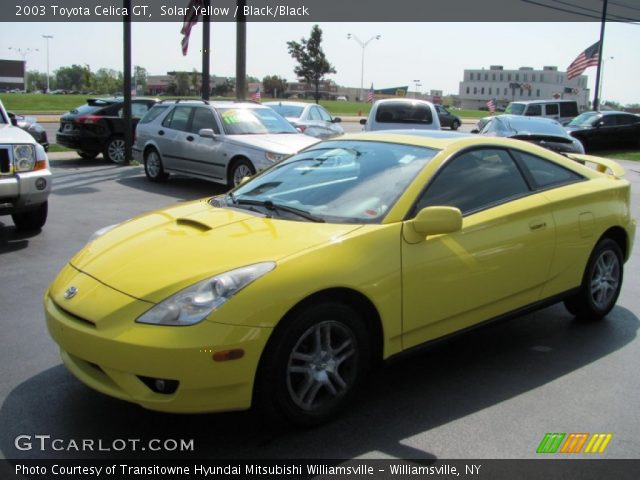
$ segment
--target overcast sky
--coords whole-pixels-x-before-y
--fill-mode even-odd
[[[347,34],[352,33],[364,41],[381,34],[380,40],[373,40],[365,49],[364,86],[368,89],[372,82],[375,89],[406,85],[413,89],[413,80],[420,80],[422,92],[432,89],[444,90],[445,94],[457,93],[464,69],[487,68],[491,65],[503,65],[506,70],[526,66],[538,69],[552,64],[564,71],[578,54],[599,39],[600,23],[319,23],[323,31],[324,51],[338,73],[329,77],[342,86],[360,87],[362,48],[352,39],[347,39]],[[88,64],[92,70],[104,67],[122,70],[122,26],[118,23],[2,23],[0,27],[0,59],[22,59],[10,47],[40,51],[27,54],[28,68],[46,72],[46,44],[41,35],[54,35],[49,45],[51,72],[63,65]],[[189,54],[183,58],[180,48],[180,23],[132,23],[133,50],[132,55],[133,64],[145,67],[149,74],[164,74],[168,71],[201,69],[201,25],[194,26]],[[606,59],[602,97],[624,103],[640,103],[640,24],[607,23],[603,55]],[[294,62],[287,53],[286,42],[308,36],[312,23],[248,23],[247,73],[259,78],[273,73],[294,82]],[[222,76],[235,76],[235,23],[213,23],[211,38],[211,73]],[[593,96],[596,68],[586,70]]]

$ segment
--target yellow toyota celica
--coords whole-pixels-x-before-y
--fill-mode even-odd
[[[564,156],[521,141],[430,132],[429,136],[383,133],[353,135],[319,143],[261,173],[225,195],[177,205],[101,230],[63,269],[45,294],[46,323],[68,369],[85,384],[103,393],[163,412],[200,412],[248,409],[253,403],[296,424],[313,425],[332,418],[352,398],[370,368],[380,360],[484,322],[563,301],[570,313],[583,318],[602,319],[616,304],[623,278],[623,267],[633,245],[635,223],[630,214],[630,184],[621,178],[625,171],[614,161],[583,155]]]

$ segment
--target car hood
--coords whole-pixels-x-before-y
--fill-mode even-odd
[[[278,261],[286,257],[325,243],[338,241],[343,236],[361,227],[357,225],[318,223],[267,218],[237,209],[212,207],[205,201],[198,201],[147,214],[119,225],[91,242],[69,262],[72,266],[114,289],[136,298],[155,303],[160,302],[170,295],[199,281],[229,270],[265,261]]]
[[[289,134],[266,134],[244,135],[229,135],[228,137],[233,143],[276,153],[288,154],[292,154],[318,142],[320,140],[300,133],[291,133]]]
[[[31,144],[35,143],[33,137],[29,134],[20,128],[12,125],[6,124],[0,124],[0,144],[26,143]]]

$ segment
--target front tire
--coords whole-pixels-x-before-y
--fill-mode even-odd
[[[609,238],[604,238],[596,246],[590,257],[579,293],[565,300],[564,304],[568,311],[577,317],[590,320],[599,320],[608,314],[615,305],[621,289],[623,277],[623,259],[621,249],[615,241]]]
[[[29,231],[38,230],[42,228],[46,222],[48,214],[48,202],[44,202],[35,210],[27,212],[12,214],[12,218],[17,231]]]
[[[268,410],[268,412],[299,426],[312,426],[324,423],[336,416],[352,399],[368,370],[370,361],[370,341],[359,314],[349,306],[329,301],[310,305],[302,309],[288,319],[286,324],[279,328],[266,350],[262,360],[256,387],[259,406]]]
[[[112,137],[108,142],[104,152],[104,157],[110,161],[117,164],[124,164],[126,160],[125,149],[125,142],[123,138],[119,137]]]
[[[460,123],[456,120],[454,120],[450,128],[455,131],[456,130],[460,127]]]
[[[250,161],[246,159],[241,159],[234,162],[229,170],[227,183],[229,188],[233,188],[239,185],[241,181],[244,177],[251,176],[255,174],[255,169]]]
[[[158,151],[152,148],[145,153],[144,160],[144,165],[145,173],[148,179],[153,182],[163,182],[167,180],[170,175],[164,171],[164,168]]]

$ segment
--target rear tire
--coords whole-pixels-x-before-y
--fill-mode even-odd
[[[42,228],[46,222],[48,214],[48,202],[44,202],[35,210],[27,212],[12,214],[12,218],[17,231],[29,231],[38,230]]]
[[[623,279],[623,259],[621,249],[615,241],[609,238],[604,238],[596,246],[590,257],[579,292],[575,295],[565,300],[564,304],[568,311],[579,318],[590,320],[598,320],[606,316],[613,308],[619,295]]]
[[[108,142],[104,152],[104,157],[110,161],[117,164],[123,164],[126,162],[125,147],[125,140],[121,137],[112,137]]]
[[[370,365],[370,340],[358,312],[345,304],[329,301],[310,305],[298,311],[286,320],[286,324],[277,329],[264,352],[256,381],[256,403],[272,417],[283,418],[293,424],[307,427],[322,424],[337,416],[353,398],[365,377]]]
[[[144,154],[144,165],[145,173],[148,179],[153,182],[163,182],[167,180],[169,176],[169,174],[165,172],[160,155],[155,148],[151,148]]]

